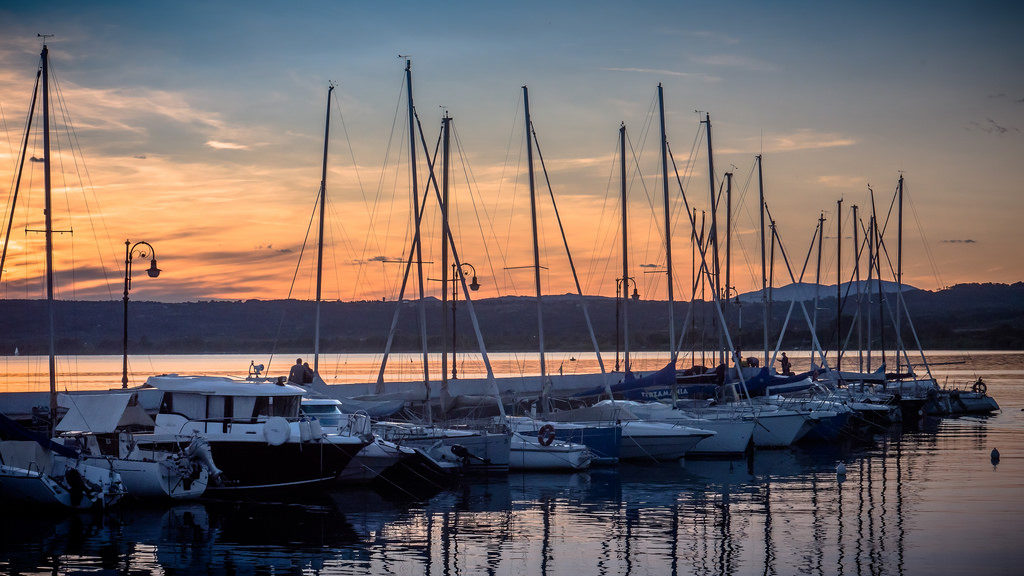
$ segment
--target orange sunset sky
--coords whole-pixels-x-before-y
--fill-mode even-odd
[[[733,285],[740,293],[760,288],[755,154],[764,154],[765,194],[791,262],[801,268],[820,212],[827,218],[822,283],[835,283],[836,199],[844,199],[843,236],[851,234],[850,204],[869,212],[869,184],[884,215],[901,172],[906,177],[905,282],[928,290],[963,282],[1024,281],[1024,161],[1024,43],[1018,31],[1022,8],[999,3],[929,4],[927,9],[866,3],[848,5],[736,3],[519,3],[497,6],[312,2],[299,11],[284,3],[164,4],[55,2],[42,5],[0,5],[0,179],[5,187],[2,231],[7,229],[17,158],[41,47],[37,33],[51,34],[54,212],[55,242],[60,299],[119,299],[126,238],[151,242],[164,272],[157,280],[144,277],[145,261],[136,261],[133,300],[175,300],[312,298],[315,228],[306,238],[319,184],[327,82],[337,82],[331,122],[324,296],[330,299],[396,299],[401,273],[410,238],[410,182],[403,54],[411,55],[417,109],[432,149],[445,109],[455,119],[452,163],[453,225],[462,259],[475,265],[483,288],[474,297],[532,294],[532,256],[521,86],[529,85],[532,117],[585,293],[611,295],[621,272],[618,125],[626,123],[631,272],[643,298],[666,298],[655,86],[664,83],[669,140],[691,205],[703,211],[709,204],[707,152],[696,109],[712,114],[716,188],[729,170],[734,173]],[[25,167],[0,288],[4,298],[42,298],[42,162],[28,161]],[[554,295],[575,290],[537,160],[543,290]],[[673,177],[673,238],[677,298],[690,299],[691,230]],[[432,199],[424,220],[424,258],[430,279],[440,277],[439,215]],[[29,136],[28,157],[42,158],[41,116]],[[844,239],[844,279],[852,268],[852,239]],[[791,282],[777,256],[776,286]],[[895,260],[895,216],[885,236]],[[424,154],[418,149],[420,183],[427,181]],[[439,282],[427,282],[428,293],[438,295]],[[813,257],[803,280],[813,281]]]

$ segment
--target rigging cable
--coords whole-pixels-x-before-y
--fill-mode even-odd
[[[65,123],[64,129],[67,134],[76,171],[82,191],[83,199],[93,237],[96,242],[97,254],[100,261],[100,267],[107,289],[108,297],[114,299],[114,294],[104,261],[104,256],[97,232],[93,215],[94,211],[89,202],[89,192],[91,192],[94,200],[96,214],[102,215],[102,208],[91,179],[91,175],[85,162],[85,157],[80,144],[77,131],[71,118],[64,96],[63,87],[57,75],[55,75],[51,65],[50,74],[54,81],[58,103],[63,115]],[[109,246],[115,246],[105,219],[99,218]],[[110,258],[115,264],[115,269],[120,272],[119,260],[115,257]],[[79,166],[78,158],[82,158]]]

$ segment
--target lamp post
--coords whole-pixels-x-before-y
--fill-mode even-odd
[[[452,284],[453,282],[452,294],[452,379],[457,379],[456,354],[457,339],[456,320],[456,305],[458,294],[458,289],[461,279],[465,273],[465,268],[469,268],[472,275],[472,279],[469,285],[470,290],[474,291],[478,291],[480,287],[478,280],[476,271],[473,265],[467,262],[462,262],[461,267],[454,263],[452,265]]]
[[[147,273],[150,278],[157,278],[161,271],[157,266],[157,261],[155,257],[155,251],[149,243],[142,241],[131,244],[130,240],[126,240],[124,293],[123,294],[123,309],[124,313],[123,324],[123,355],[122,388],[126,390],[128,382],[127,368],[128,358],[128,311],[129,293],[131,285],[131,266],[134,257],[148,258],[152,261]]]
[[[623,278],[616,278],[616,352],[615,371],[619,370],[620,333],[619,327],[620,323],[620,312],[621,308],[620,297],[623,291],[622,288]],[[631,281],[634,288],[631,298],[636,302],[640,299],[635,279],[631,277],[625,277],[627,292],[628,286]],[[628,352],[626,355],[626,363],[628,368]]]

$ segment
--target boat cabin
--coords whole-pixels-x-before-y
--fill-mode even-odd
[[[307,391],[298,387],[276,382],[241,380],[224,377],[163,375],[148,378],[144,387],[156,388],[163,392],[158,414],[176,414],[191,420],[257,423],[272,417],[298,419],[302,395]]]

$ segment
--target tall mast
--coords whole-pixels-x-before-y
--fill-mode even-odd
[[[885,345],[884,322],[884,295],[881,276],[881,230],[879,220],[878,221],[874,198],[873,189],[869,188],[870,196],[872,207],[872,218],[875,223],[872,238],[874,242],[875,250],[875,272],[878,291],[879,303],[878,314],[879,312],[879,321],[880,343],[879,347],[880,359],[880,365],[885,365]]]
[[[712,134],[710,114],[706,113],[705,121],[706,125],[709,177],[711,224],[709,233],[711,246],[713,254],[713,279],[711,286],[714,297],[716,301],[720,298],[720,271],[717,234],[717,202],[715,186],[715,175],[713,159]],[[719,345],[720,362],[724,361],[724,352]],[[718,330],[720,345],[723,327],[719,325]]]
[[[859,265],[860,259],[859,232],[858,205],[852,205],[853,244],[854,266],[854,276],[857,289],[857,308],[856,319],[857,323],[858,363],[858,371],[863,372],[863,349],[862,326],[862,289],[860,277],[860,267]]]
[[[901,328],[902,302],[902,249],[903,227],[903,196],[904,182],[903,175],[900,174],[898,185],[898,224],[897,247],[897,270],[896,274],[897,292],[895,324],[896,339],[898,343],[902,342]],[[896,373],[901,372],[901,358],[898,350],[896,356]]]
[[[841,320],[842,298],[841,290],[842,278],[841,256],[842,238],[842,208],[843,199],[837,200],[837,248],[836,271],[837,276],[836,299],[836,345],[837,349],[836,366],[836,371],[840,371],[841,367],[842,350],[841,327]]]
[[[695,352],[696,340],[695,334],[696,328],[696,314],[694,311],[694,303],[697,299],[698,275],[696,264],[697,245],[699,241],[695,224],[691,228],[691,293],[689,313],[690,321],[690,327],[689,329],[691,341],[690,352],[691,364],[696,364]],[[691,222],[696,223],[697,210],[694,206]]]
[[[431,421],[431,415],[429,407],[430,397],[430,386],[427,339],[424,282],[422,254],[421,223],[421,215],[419,209],[415,132],[416,134],[415,110],[413,102],[411,67],[411,59],[406,59],[406,74],[407,96],[409,127],[409,141],[412,194],[412,201],[411,205],[414,213],[415,231],[415,246],[418,277],[419,299],[418,307],[421,341],[423,380],[425,391],[425,409],[427,420]]]
[[[543,318],[538,229],[536,202],[533,154],[532,126],[530,117],[528,88],[525,84],[522,88],[523,92],[528,171],[530,198],[534,267],[535,292],[537,304],[537,317],[539,352],[540,374],[543,389],[541,403],[542,411],[547,412],[548,395],[550,390],[546,370],[545,348]]]
[[[725,287],[724,300],[727,305],[730,299],[731,281],[731,204],[732,184],[733,172],[725,172],[726,182],[726,187],[725,191],[726,203],[726,244],[725,267]]]
[[[628,287],[629,283],[628,266],[627,202],[626,191],[627,187],[626,178],[626,131],[624,121],[620,126],[620,149],[621,153],[620,164],[622,219],[622,316],[624,363],[624,373],[630,372],[628,319]]]
[[[315,322],[314,357],[314,374],[319,374],[318,369],[320,338],[320,310],[322,290],[322,271],[325,215],[326,187],[330,117],[331,97],[335,85],[329,83],[326,112],[324,144],[322,167],[322,176],[319,194],[319,225],[318,242]]]
[[[873,237],[875,222],[872,215],[869,219],[869,224],[865,239],[867,243],[868,252],[867,299],[868,308],[866,327],[867,336],[866,341],[867,363],[867,371],[872,371],[872,319],[870,311],[872,300],[872,283],[874,276],[874,258],[875,258]]]
[[[769,359],[768,326],[769,317],[768,312],[767,287],[767,263],[765,247],[765,207],[762,162],[762,157],[759,153],[756,157],[758,168],[759,201],[760,223],[760,246],[761,252],[762,286],[761,295],[763,314],[763,336],[764,358],[763,366],[767,367]]]
[[[818,304],[820,296],[821,268],[821,262],[823,239],[824,227],[823,229],[825,219],[822,211],[819,216],[817,237],[817,256],[815,280],[815,291],[814,308],[812,312],[812,332],[816,333],[816,325]]]
[[[50,400],[50,426],[51,436],[55,424],[57,411],[56,385],[55,346],[53,275],[53,243],[51,185],[50,130],[49,102],[48,93],[48,48],[44,42],[41,55],[42,63],[42,100],[43,122],[45,213],[46,278],[47,304],[49,331],[48,357]]]
[[[674,284],[673,273],[672,240],[670,220],[671,215],[670,210],[667,156],[667,139],[663,92],[663,87],[660,82],[658,87],[661,139],[661,154],[663,174],[664,219],[667,273],[668,318],[669,328],[670,361],[674,363],[677,357],[674,320]]]
[[[442,199],[441,203],[442,221],[442,235],[443,233],[441,260],[442,278],[441,288],[442,300],[441,375],[441,389],[442,409],[447,412],[448,393],[447,354],[447,336],[449,328],[448,324],[447,305],[448,261],[449,260],[448,239],[450,229],[449,206],[450,124],[451,119],[447,112],[442,119]],[[458,278],[461,271],[453,270],[453,283]],[[456,361],[453,355],[452,361],[453,367]]]

